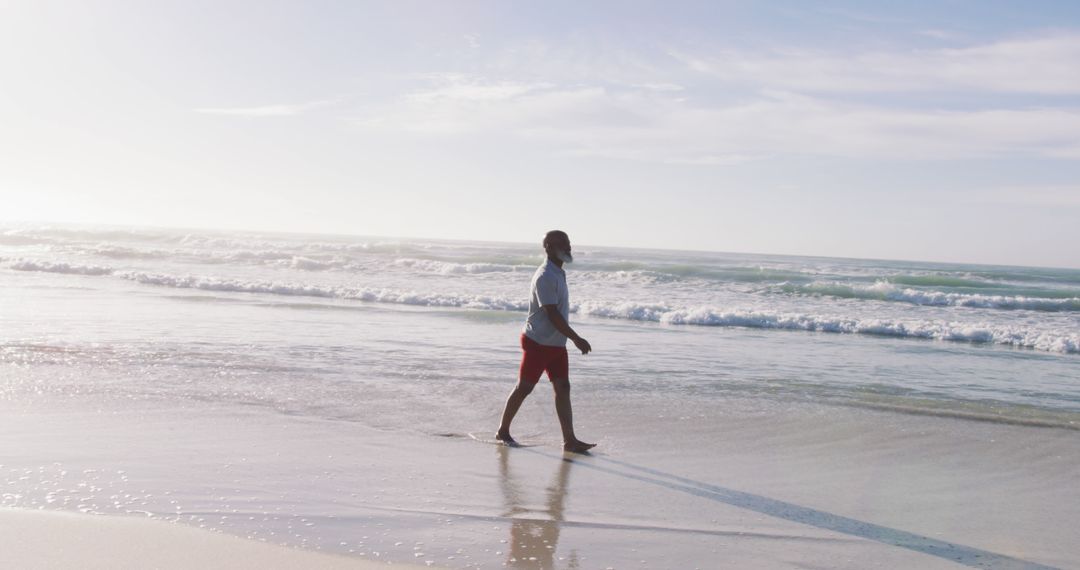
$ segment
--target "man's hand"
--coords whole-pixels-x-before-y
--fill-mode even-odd
[[[572,329],[558,310],[557,305],[543,305],[543,308],[552,324],[558,331],[572,340],[577,348],[581,351],[583,355],[589,353],[592,349],[590,344],[584,339],[578,336],[576,332]]]

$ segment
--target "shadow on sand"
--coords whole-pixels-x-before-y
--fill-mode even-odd
[[[527,550],[512,553],[534,561],[537,567],[548,568],[552,561],[547,558],[558,539],[558,528],[563,521],[563,505],[569,466],[573,465],[660,487],[782,519],[939,557],[968,567],[997,569],[1056,570],[1052,567],[972,547],[940,540],[766,497],[693,480],[654,469],[595,455],[556,455],[530,447],[514,451],[534,453],[560,462],[553,484],[549,489],[548,514],[552,519],[536,528],[530,527],[535,521],[524,521],[512,529],[512,540]],[[519,504],[508,471],[506,460],[508,450],[504,449],[500,455],[505,495],[508,506]],[[521,514],[510,507],[507,516],[512,517]]]

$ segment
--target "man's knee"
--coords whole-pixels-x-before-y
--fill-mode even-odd
[[[515,390],[519,395],[523,397],[529,395],[533,390],[536,384],[535,382],[528,382],[520,379],[515,389]]]
[[[557,395],[562,394],[569,394],[570,390],[570,384],[569,380],[565,378],[559,379],[558,378],[551,381],[554,390]]]

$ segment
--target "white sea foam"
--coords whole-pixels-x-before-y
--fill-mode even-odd
[[[254,250],[249,249],[231,250],[198,250],[179,248],[168,249],[113,246],[103,244],[87,246],[81,244],[76,246],[66,245],[60,249],[66,253],[121,259],[180,261],[204,263],[214,265],[226,264],[261,265],[276,267],[285,267],[309,271],[318,271],[336,269],[352,269],[357,267],[350,259],[337,255],[298,255],[297,252],[276,249]]]
[[[269,250],[246,250],[219,252],[211,252],[197,257],[201,260],[211,263],[233,263],[279,267],[285,267],[307,271],[320,271],[338,269],[350,269],[356,267],[348,258],[328,255],[298,255],[294,252],[271,249]]]
[[[318,271],[344,267],[349,263],[344,260],[334,260],[322,261],[306,257],[297,256],[293,256],[289,263],[290,267],[303,270],[312,271]]]
[[[580,313],[600,317],[681,325],[731,326],[869,334],[1004,344],[1064,352],[1077,352],[1076,314],[1080,314],[1080,295],[1072,283],[1080,282],[1078,271],[1009,269],[1008,276],[1028,277],[1022,290],[996,273],[989,277],[973,267],[957,266],[956,270],[910,267],[911,263],[822,263],[799,260],[746,260],[744,256],[680,255],[651,252],[613,253],[593,252],[595,259],[584,253],[571,274],[573,292],[598,300],[573,308]],[[11,270],[123,278],[148,285],[232,292],[311,296],[424,306],[524,311],[527,276],[543,258],[532,249],[514,246],[323,238],[279,235],[196,233],[149,230],[82,230],[45,228],[0,230],[13,247],[41,245],[57,253],[57,260],[8,259],[6,266]],[[1044,312],[1020,326],[1001,308]],[[202,273],[206,265],[220,266],[231,279]],[[732,310],[736,307],[760,307],[772,301],[774,312]],[[113,267],[97,264],[104,258],[131,260]],[[350,286],[341,286],[342,273],[349,273]],[[308,272],[341,272],[335,275],[315,276]],[[865,280],[871,275],[882,279],[874,284]],[[900,304],[934,307],[921,310]],[[896,302],[894,307],[872,301]],[[778,290],[795,295],[777,296]]]
[[[1033,330],[1003,323],[965,323],[934,320],[906,320],[882,318],[853,318],[831,315],[728,309],[708,306],[680,307],[657,303],[613,302],[584,302],[571,308],[573,312],[589,316],[661,323],[665,324],[791,330],[874,335],[998,344],[1064,353],[1080,353],[1080,334]],[[386,288],[340,287],[310,284],[126,271],[119,271],[109,267],[22,260],[8,266],[15,270],[102,276],[109,275],[147,285],[215,291],[329,298],[419,306],[514,311],[526,311],[529,305],[519,297],[510,298],[494,295],[430,292]]]
[[[217,262],[236,262],[249,263],[253,262],[257,264],[269,262],[274,263],[283,260],[291,260],[295,255],[295,253],[276,249],[265,249],[259,250],[240,249],[236,250],[225,250],[223,251],[211,250],[204,252],[192,252],[195,255],[208,258]]]
[[[1055,352],[1080,353],[1080,334],[1060,334],[1017,327],[986,323],[975,324],[926,320],[860,319],[823,315],[742,310],[725,310],[712,307],[674,308],[659,304],[638,304],[625,302],[616,304],[584,303],[577,308],[581,314],[603,317],[656,322],[673,325],[690,325],[791,330],[888,336],[999,344]]]
[[[209,251],[223,253],[232,253],[248,252],[253,255],[270,255],[287,253],[291,255],[303,254],[308,255],[324,253],[332,254],[353,252],[366,254],[395,253],[425,249],[421,245],[396,241],[312,241],[298,238],[294,240],[274,239],[267,239],[261,236],[241,236],[219,237],[206,235],[188,234],[174,238],[174,242],[189,251]]]
[[[684,281],[685,279],[679,276],[661,272],[648,270],[628,270],[606,271],[588,270],[584,271],[576,271],[574,275],[575,281],[586,281],[601,282],[613,284],[662,284],[677,281]]]
[[[8,230],[0,233],[0,245],[18,246],[31,245],[36,245],[48,243],[52,243],[53,240],[46,238],[29,235],[25,235],[19,230]]]
[[[54,246],[67,253],[119,259],[139,259],[144,260],[169,259],[178,255],[176,250],[156,248],[143,248],[111,245],[106,243],[100,243],[93,245],[85,245],[81,244],[75,245],[66,244],[62,246]]]
[[[886,281],[879,281],[871,285],[850,285],[839,283],[816,283],[804,285],[784,285],[781,290],[798,294],[823,295],[835,297],[903,302],[927,306],[954,306],[996,309],[1050,311],[1080,311],[1080,297],[1060,298],[974,294],[921,290],[910,288],[901,288]]]
[[[493,263],[457,263],[423,259],[407,258],[399,258],[392,263],[396,266],[415,269],[427,272],[437,273],[445,275],[452,274],[468,274],[502,272],[511,272],[519,270],[532,269],[513,265]]]
[[[21,271],[30,271],[69,274],[88,275],[96,276],[113,274],[114,270],[109,267],[90,265],[79,265],[60,262],[34,261],[28,260],[20,260],[8,265],[10,269]]]
[[[435,307],[449,307],[494,310],[522,311],[527,309],[528,303],[496,296],[416,292],[379,288],[332,287],[281,282],[251,281],[191,276],[181,276],[135,272],[116,272],[116,276],[143,284],[171,287],[216,291],[316,297]]]

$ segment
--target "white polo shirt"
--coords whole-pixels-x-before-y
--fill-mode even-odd
[[[569,318],[569,298],[565,271],[549,259],[537,269],[533,276],[531,284],[529,313],[523,329],[525,335],[539,344],[550,346],[566,346],[567,337],[555,328],[542,307],[548,305],[556,305],[564,320]]]

